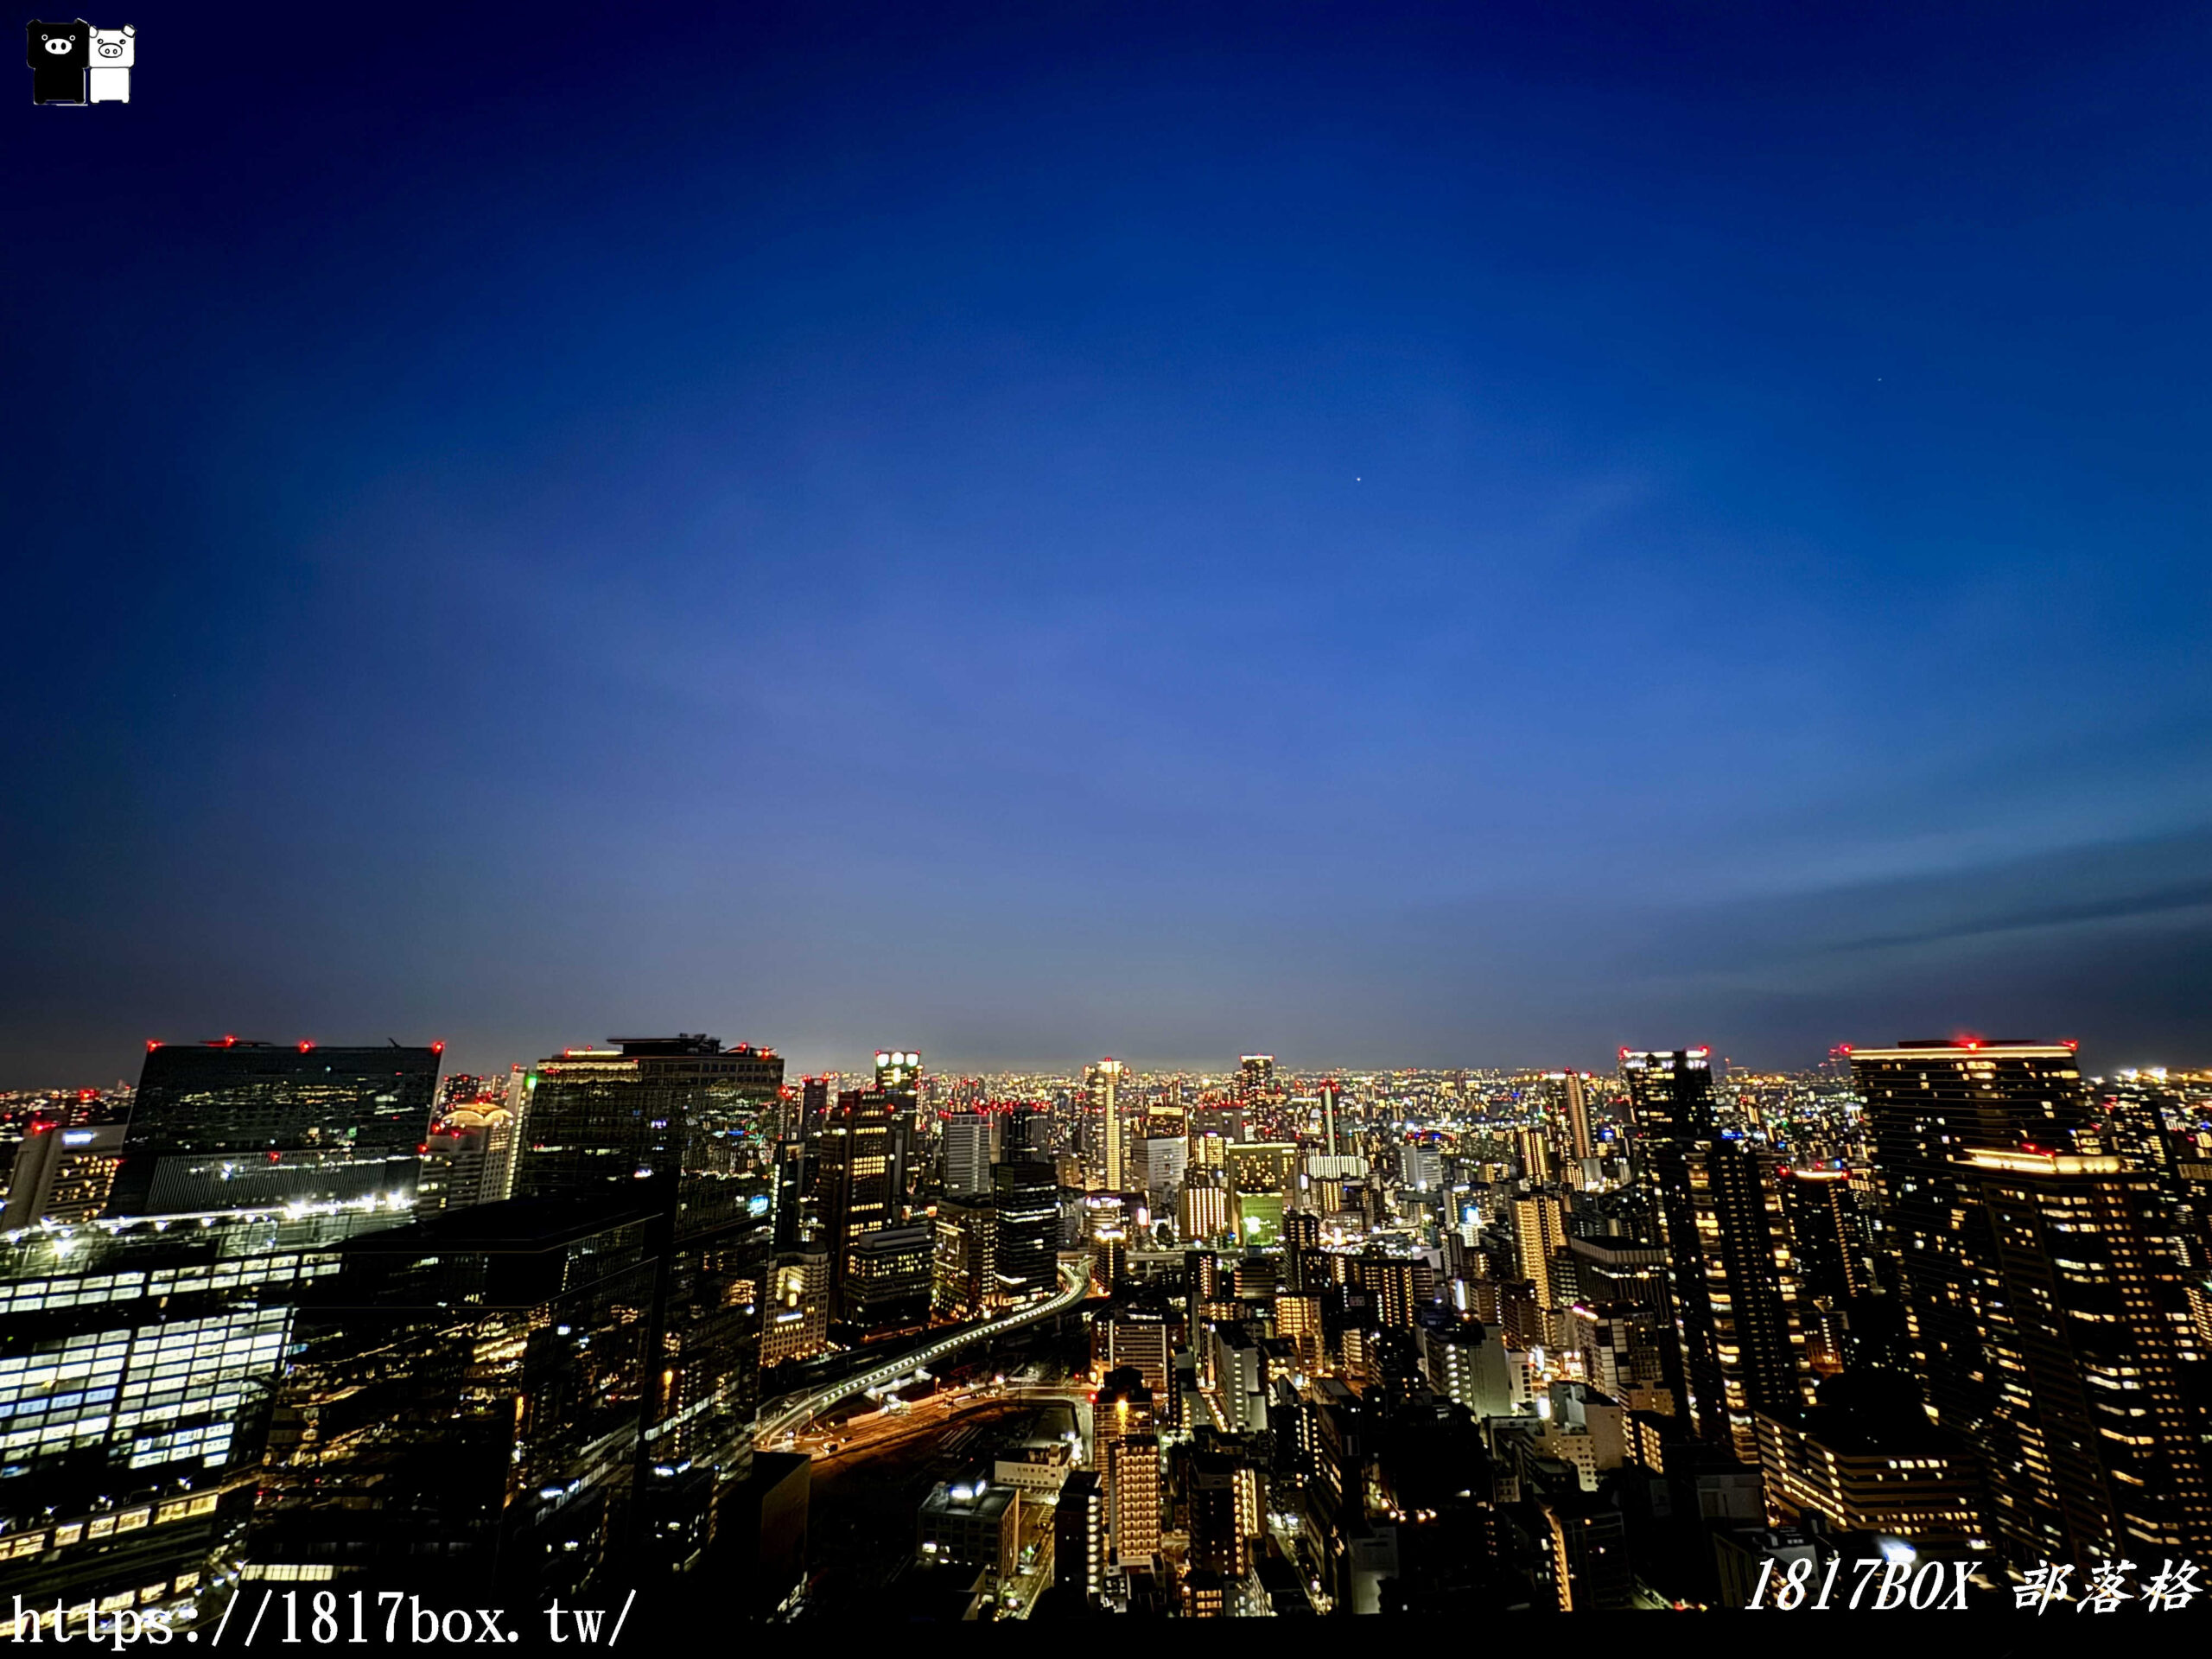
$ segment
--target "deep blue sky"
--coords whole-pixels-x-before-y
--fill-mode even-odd
[[[465,1068],[636,1028],[709,1030],[832,1066],[895,1040],[944,1062],[1178,1062],[1606,1064],[1616,1046],[1707,1041],[1742,1060],[1808,1064],[1832,1044],[1952,1032],[2080,1037],[2092,1065],[2212,1060],[2212,16],[2202,4],[764,7],[332,13],[133,3],[140,58],[129,107],[32,108],[25,70],[0,128],[14,210],[0,245],[5,933],[0,1085],[134,1077],[144,1038],[447,1039]]]

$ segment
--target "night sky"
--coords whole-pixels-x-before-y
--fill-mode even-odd
[[[33,108],[25,68],[5,109],[0,653],[0,1086],[134,1078],[147,1038],[446,1041],[462,1070],[637,1031],[704,1030],[834,1067],[896,1042],[948,1067],[1122,1056],[1139,1065],[1609,1064],[1615,1047],[1707,1043],[1743,1062],[1807,1065],[1834,1044],[1952,1033],[2080,1038],[2090,1066],[2212,1061],[2212,12],[2191,3],[857,7],[214,10],[130,0],[139,52],[129,106]]]

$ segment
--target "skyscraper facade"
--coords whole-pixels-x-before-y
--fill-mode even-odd
[[[1109,1057],[1100,1060],[1088,1070],[1086,1117],[1098,1135],[1096,1164],[1103,1189],[1111,1193],[1126,1190],[1126,1126],[1122,1120],[1121,1086],[1126,1067],[1124,1063]]]
[[[1654,1193],[1681,1357],[1678,1403],[1701,1439],[1729,1446],[1745,1463],[1758,1459],[1757,1412],[1794,1410],[1804,1403],[1807,1367],[1796,1305],[1796,1274],[1776,1183],[1777,1160],[1770,1152],[1719,1127],[1713,1102],[1708,1050],[1623,1052],[1621,1065],[1635,1122],[1639,1168]]]
[[[775,1256],[776,1140],[784,1062],[772,1050],[746,1045],[727,1047],[711,1035],[683,1033],[672,1038],[614,1038],[607,1048],[569,1050],[539,1062],[525,1077],[527,1100],[512,1188],[517,1200],[586,1200],[651,1217],[643,1244],[652,1262],[642,1339],[659,1361],[645,1370],[644,1433],[637,1453],[670,1468],[688,1461],[723,1478],[737,1478],[750,1461],[744,1425],[758,1399],[764,1314]],[[493,1230],[514,1225],[513,1218],[487,1212],[477,1224]]]
[[[2212,1548],[2212,1499],[2201,1417],[2205,1354],[2190,1318],[2173,1238],[2158,1203],[2155,1179],[2116,1155],[2037,1150],[1974,1150],[1966,1160],[1988,1214],[1996,1272],[1980,1306],[1982,1345],[1999,1384],[1991,1419],[1975,1437],[1984,1446],[1995,1522],[2017,1557],[2094,1562],[2165,1552],[2178,1558]]]
[[[971,1198],[990,1191],[990,1171],[996,1118],[987,1111],[968,1110],[948,1113],[941,1122],[944,1192],[957,1198]]]
[[[2072,1046],[1957,1039],[1853,1051],[1852,1064],[1866,1104],[1888,1232],[1902,1265],[1912,1366],[1925,1378],[1937,1421],[1975,1446],[1986,1478],[1994,1541],[2016,1563],[2056,1558],[2085,1562],[2139,1550],[2188,1551],[2210,1542],[2202,1421],[2205,1354],[2192,1319],[2171,1207],[2161,1200],[2158,1174],[2106,1147],[2107,1128],[2089,1101]]]
[[[1050,1296],[1057,1285],[1057,1248],[1059,1220],[1058,1186],[1052,1165],[1032,1155],[999,1164],[993,1171],[992,1274],[998,1300],[1006,1306],[1019,1306]]]
[[[340,1246],[359,1233],[404,1224],[406,1211],[353,1207],[300,1215],[274,1210],[31,1228],[0,1238],[0,1423],[4,1423],[5,1478],[0,1478],[0,1583],[21,1602],[0,1607],[0,1630],[13,1624],[19,1606],[36,1611],[60,1602],[74,1610],[71,1636],[83,1634],[81,1604],[186,1624],[221,1594],[238,1563],[257,1485],[254,1477],[303,1294],[338,1268]]]
[[[122,1216],[270,1207],[288,1204],[351,1204],[412,1197],[417,1185],[420,1152],[429,1126],[442,1046],[370,1048],[267,1044],[226,1038],[208,1044],[149,1044],[105,1213]]]
[[[868,1235],[900,1223],[903,1195],[899,1190],[899,1100],[878,1089],[843,1092],[826,1118],[816,1147],[816,1187],[825,1246],[830,1258],[833,1299],[842,1309],[855,1246]]]

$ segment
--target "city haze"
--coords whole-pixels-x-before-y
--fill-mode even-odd
[[[151,5],[130,106],[10,115],[22,238],[0,257],[17,315],[58,321],[9,333],[0,480],[12,511],[0,862],[10,874],[0,978],[0,1087],[130,1077],[148,1039],[448,1042],[448,1066],[493,1068],[622,1031],[709,1030],[841,1069],[893,1041],[964,1070],[1125,1052],[1138,1066],[1224,1065],[1252,1047],[1351,1065],[1608,1065],[1616,1047],[1699,1043],[1757,1065],[1810,1065],[1834,1045],[1956,1031],[2081,1039],[2090,1068],[2212,1060],[2212,665],[2194,622],[2208,603],[2207,44],[2196,7],[1642,12],[1568,6],[1459,16],[1236,7],[1138,19],[1106,10],[758,7],[719,18],[441,18],[441,51],[486,77],[467,94],[423,92],[416,42],[333,18],[245,10],[219,31]],[[272,86],[216,35],[277,30],[315,73]]]

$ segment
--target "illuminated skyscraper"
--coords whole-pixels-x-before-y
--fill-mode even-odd
[[[1126,1191],[1125,1136],[1120,1103],[1120,1087],[1126,1068],[1122,1062],[1107,1057],[1087,1070],[1088,1096],[1087,1113],[1100,1136],[1098,1165],[1104,1190],[1111,1193]]]
[[[121,1156],[126,1130],[120,1122],[78,1127],[42,1119],[33,1122],[15,1153],[3,1212],[0,1212],[0,1232],[11,1232],[44,1220],[67,1224],[95,1218],[104,1213]]]
[[[1655,1192],[1681,1352],[1684,1407],[1700,1438],[1730,1445],[1743,1462],[1757,1461],[1756,1412],[1793,1412],[1805,1401],[1806,1363],[1796,1307],[1796,1275],[1770,1154],[1717,1128],[1713,1103],[1708,1050],[1623,1052],[1621,1064],[1636,1119],[1639,1165]]]
[[[1034,1115],[1018,1107],[1008,1119],[1005,1161],[993,1167],[993,1277],[999,1302],[1017,1306],[1050,1295],[1056,1287],[1058,1217],[1058,1188],[1054,1166],[1033,1143],[1038,1126]]]
[[[2017,1562],[2068,1558],[2079,1563],[2143,1550],[2186,1554],[2212,1543],[2201,1408],[2187,1376],[2204,1363],[2198,1335],[2188,1315],[2180,1249],[2154,1171],[2136,1169],[2102,1142],[2106,1128],[2087,1096],[2072,1046],[1959,1039],[1853,1052],[1852,1063],[1867,1107],[1889,1230],[1903,1262],[1912,1357],[1941,1421],[1974,1443],[1988,1476],[1991,1519],[1999,1546]]]
[[[991,1113],[982,1111],[956,1111],[943,1118],[941,1137],[944,1149],[944,1191],[955,1198],[970,1198],[989,1192],[995,1126],[997,1121]]]
[[[825,1246],[830,1257],[832,1294],[842,1317],[855,1244],[869,1234],[899,1224],[903,1195],[896,1189],[899,1104],[896,1096],[871,1090],[844,1092],[826,1117],[816,1148],[817,1168],[816,1185]]]
[[[875,1052],[875,1091],[890,1100],[893,1129],[891,1144],[892,1167],[890,1173],[894,1205],[902,1214],[926,1151],[920,1104],[922,1056],[916,1051],[887,1050]]]
[[[346,1238],[405,1223],[405,1210],[289,1215],[280,1211],[29,1228],[0,1238],[0,1421],[6,1422],[5,1478],[0,1478],[0,1632],[29,1642],[29,1627],[11,1630],[18,1608],[45,1614],[48,1639],[57,1600],[70,1609],[70,1637],[84,1634],[84,1603],[186,1625],[222,1597],[253,1506],[269,1404],[294,1339],[296,1306],[308,1286],[334,1272]]]
[[[933,1269],[933,1310],[938,1318],[962,1320],[985,1317],[999,1301],[995,1256],[996,1212],[988,1195],[974,1199],[947,1198],[939,1202],[935,1217],[935,1259]]]
[[[913,1097],[918,1095],[922,1057],[917,1051],[892,1050],[876,1052],[874,1058],[875,1088],[887,1094]]]
[[[1148,1567],[1159,1553],[1162,1503],[1160,1440],[1154,1434],[1142,1433],[1109,1441],[1107,1459],[1112,1552],[1116,1566],[1124,1568]]]
[[[1994,1251],[1979,1180],[1964,1165],[1969,1152],[2034,1147],[2072,1150],[2075,1135],[2089,1119],[2073,1046],[1964,1040],[1908,1042],[1891,1049],[1856,1049],[1850,1056],[1872,1141],[1887,1239],[1901,1266],[1913,1370],[1928,1382],[1929,1407],[1941,1424],[1972,1436],[1989,1420],[1997,1405],[1997,1378],[1981,1348],[1983,1282]]]
[[[1639,1052],[1622,1049],[1619,1068],[1630,1097],[1632,1127],[1637,1143],[1662,1144],[1671,1141],[1694,1139],[1716,1129],[1708,1048],[1678,1051]]]
[[[353,1202],[416,1191],[419,1154],[429,1128],[442,1046],[342,1048],[250,1042],[227,1038],[201,1045],[150,1044],[105,1213],[117,1216],[264,1207],[291,1203]]]
[[[1873,1289],[1860,1230],[1860,1223],[1847,1172],[1839,1169],[1782,1169],[1776,1172],[1794,1257],[1801,1275],[1800,1319],[1806,1337],[1808,1361],[1813,1370],[1828,1374],[1843,1369],[1846,1309],[1851,1300]]]
[[[1566,1248],[1565,1215],[1563,1203],[1556,1192],[1539,1192],[1519,1195],[1510,1201],[1519,1277],[1535,1284],[1537,1306],[1547,1312],[1560,1306],[1563,1300],[1556,1293],[1554,1280],[1554,1255]]]
[[[1218,1169],[1199,1168],[1187,1170],[1178,1199],[1177,1219],[1179,1238],[1190,1243],[1215,1241],[1234,1228],[1234,1195],[1230,1189],[1225,1174]]]
[[[1325,1155],[1334,1156],[1338,1153],[1338,1121],[1341,1103],[1342,1090],[1340,1083],[1333,1078],[1321,1084],[1319,1090],[1323,1123],[1323,1148]]]
[[[1237,1086],[1238,1098],[1248,1106],[1271,1096],[1274,1090],[1275,1058],[1273,1055],[1255,1054],[1241,1057]]]
[[[510,1196],[515,1162],[515,1114],[497,1099],[455,1104],[433,1126],[423,1152],[418,1206],[424,1213],[502,1200]]]
[[[1577,1165],[1598,1154],[1591,1140],[1591,1106],[1581,1088],[1581,1074],[1574,1071],[1565,1071],[1560,1076],[1560,1091],[1566,1103],[1566,1130],[1575,1151]]]
[[[1523,1179],[1541,1184],[1548,1184],[1555,1179],[1552,1143],[1548,1130],[1541,1126],[1522,1128],[1515,1131],[1517,1160]]]
[[[775,1262],[762,1339],[762,1363],[765,1368],[811,1357],[827,1347],[830,1301],[830,1264],[826,1252],[813,1250],[779,1251]]]
[[[727,1049],[714,1037],[685,1033],[674,1038],[616,1038],[605,1048],[572,1048],[541,1061],[526,1077],[527,1100],[512,1190],[518,1198],[620,1194],[627,1201],[660,1205],[646,1189],[680,1185],[684,1231],[694,1231],[736,1212],[759,1196],[772,1153],[772,1124],[782,1084],[783,1060],[772,1051],[742,1045]]]
[[[921,1329],[930,1319],[938,1238],[927,1221],[875,1230],[851,1242],[838,1313],[850,1337],[865,1340]]]
[[[2184,1367],[2201,1372],[2204,1356],[2190,1321],[2172,1237],[2157,1203],[2155,1179],[2113,1154],[1973,1150],[1966,1160],[1988,1211],[2000,1291],[1981,1300],[1982,1344],[1999,1381],[1999,1402],[1982,1432],[1997,1525],[2018,1560],[2071,1559],[2084,1567],[2123,1556],[2193,1555],[2212,1548],[2212,1484],[2208,1478],[2202,1405],[2183,1382]]]

